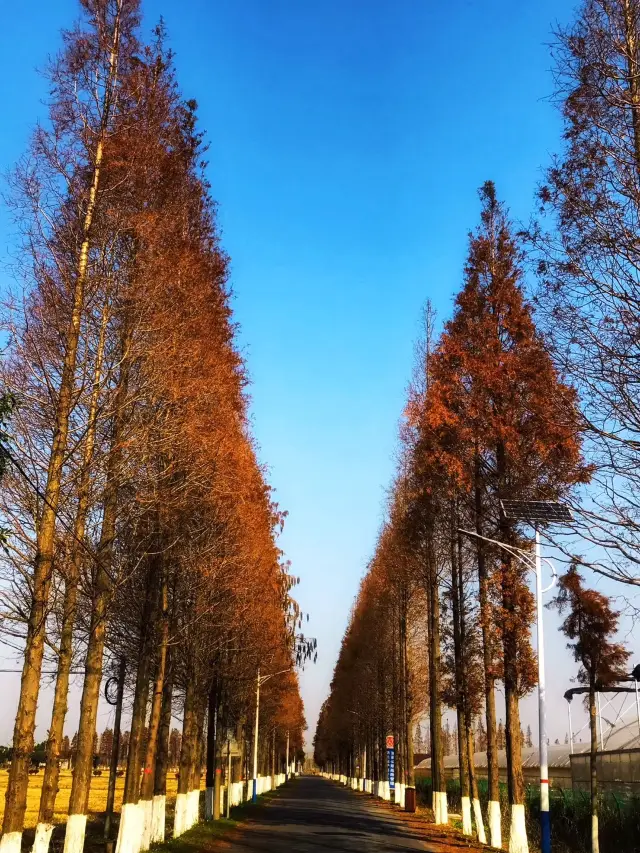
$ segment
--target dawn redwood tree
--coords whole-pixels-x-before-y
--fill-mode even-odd
[[[34,853],[46,853],[53,828],[53,822],[59,777],[60,753],[67,707],[70,675],[74,652],[73,637],[76,616],[81,570],[86,557],[85,550],[85,537],[88,515],[91,503],[91,482],[93,457],[99,420],[98,413],[102,390],[104,353],[109,312],[108,296],[104,302],[100,324],[93,373],[93,378],[76,500],[77,502],[72,536],[69,545],[69,556],[64,573],[64,589],[57,670],[49,733],[47,739],[46,760],[34,846]]]
[[[52,86],[51,129],[38,128],[33,140],[34,165],[22,170],[22,209],[30,208],[32,247],[45,249],[45,266],[68,294],[64,341],[54,405],[53,433],[47,452],[47,468],[41,513],[37,525],[31,600],[18,707],[13,738],[13,754],[8,783],[0,850],[15,853],[20,847],[26,802],[29,757],[32,750],[35,718],[45,641],[46,620],[53,569],[56,520],[66,454],[70,415],[73,407],[76,366],[89,265],[93,250],[93,227],[104,187],[101,181],[108,138],[114,130],[119,110],[117,92],[134,48],[132,30],[137,22],[137,0],[88,0],[83,4],[88,26],[68,34],[65,50],[50,69]],[[60,241],[66,234],[75,236],[70,254]],[[38,255],[34,259],[36,285],[43,272]],[[69,196],[60,195],[60,186],[68,188]]]
[[[554,358],[580,394],[585,447],[596,468],[587,503],[576,508],[576,526],[581,537],[594,546],[581,556],[582,564],[625,584],[640,585],[640,524],[639,483],[640,411],[637,404],[640,356],[640,26],[640,0],[582,0],[573,22],[557,32],[553,53],[555,63],[556,99],[561,109],[564,128],[562,149],[548,170],[539,194],[543,218],[530,232],[540,280],[538,303]]]
[[[447,474],[470,496],[480,484],[484,535],[519,548],[523,543],[516,527],[501,516],[499,502],[503,498],[554,499],[568,494],[576,484],[588,481],[590,471],[582,462],[575,391],[560,380],[523,296],[521,254],[503,206],[498,202],[493,184],[488,181],[480,190],[482,207],[480,228],[471,236],[463,290],[457,296],[453,319],[447,323],[431,367],[430,403],[424,417],[425,428],[439,439],[431,444]],[[486,549],[495,565],[489,591],[501,639],[506,708],[507,776],[511,809],[510,852],[519,853],[527,850],[520,734],[519,699],[532,689],[536,680],[535,660],[530,644],[529,631],[535,607],[523,566],[500,549]]]
[[[601,593],[586,587],[576,565],[572,564],[566,574],[560,578],[558,595],[554,603],[561,613],[567,613],[560,629],[570,641],[567,645],[579,666],[577,680],[588,688],[588,703],[590,727],[590,787],[592,820],[591,833],[591,853],[599,853],[598,822],[599,804],[597,778],[597,736],[596,692],[613,686],[626,676],[625,666],[631,654],[621,643],[614,642],[618,627],[619,613],[612,609],[610,600]]]

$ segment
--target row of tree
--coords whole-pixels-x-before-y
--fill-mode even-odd
[[[489,798],[488,822],[491,845],[501,847],[495,687],[502,682],[505,694],[507,786],[511,812],[509,848],[512,853],[527,851],[518,700],[537,684],[536,663],[529,636],[535,609],[524,566],[512,556],[514,549],[529,547],[520,526],[500,512],[502,499],[561,500],[573,503],[577,520],[573,529],[589,546],[586,554],[573,554],[574,545],[557,540],[573,563],[560,585],[558,606],[567,613],[563,626],[588,695],[592,734],[593,850],[598,848],[595,693],[624,677],[629,653],[614,640],[619,618],[604,595],[585,587],[581,566],[626,584],[639,585],[638,486],[640,451],[637,396],[640,335],[640,2],[633,0],[584,0],[574,24],[556,34],[556,76],[565,129],[563,147],[539,192],[542,215],[526,232],[515,232],[490,182],[481,188],[482,224],[471,236],[462,289],[456,298],[453,316],[436,340],[430,310],[401,429],[401,455],[375,555],[362,583],[317,730],[316,761],[352,776],[357,765],[374,778],[386,778],[384,734],[397,732],[396,766],[407,785],[412,783],[410,722],[428,705],[435,822],[447,820],[441,722],[443,705],[456,708],[464,832],[472,832],[471,799],[479,838],[485,837],[473,766],[473,725],[481,714],[485,721]],[[522,286],[527,259],[539,274],[537,328]]]
[[[464,832],[472,832],[472,802],[479,838],[485,837],[474,766],[474,730],[478,716],[484,712],[487,743],[490,842],[501,847],[496,699],[496,682],[504,685],[506,712],[505,739],[509,801],[511,805],[510,850],[526,850],[519,700],[536,684],[535,658],[529,637],[535,607],[523,565],[496,543],[518,548],[526,545],[517,526],[501,513],[501,499],[557,499],[588,478],[589,470],[581,459],[575,394],[558,376],[522,293],[520,255],[508,220],[490,182],[482,187],[482,223],[471,237],[463,287],[456,300],[454,315],[436,342],[429,310],[402,428],[402,456],[376,553],[362,586],[318,730],[318,747],[327,736],[335,753],[336,726],[343,728],[353,710],[369,722],[375,708],[372,748],[380,757],[373,770],[386,779],[384,735],[394,729],[396,708],[404,708],[410,735],[417,710],[428,698],[433,806],[436,823],[448,822],[444,767],[443,708],[456,708]],[[406,744],[398,764],[407,784],[412,784],[411,744]],[[359,699],[370,707],[368,712],[353,704]],[[348,760],[344,748],[338,750],[338,761]],[[429,686],[423,694],[416,686],[423,681]]]
[[[215,206],[204,174],[206,145],[196,126],[196,104],[182,97],[161,25],[147,42],[141,36],[139,0],[80,0],[81,20],[63,36],[63,49],[49,66],[49,120],[35,130],[30,150],[12,175],[12,205],[24,239],[17,262],[22,284],[5,307],[8,350],[0,368],[15,405],[6,449],[10,457],[0,499],[6,545],[0,558],[2,637],[24,653],[0,851],[20,851],[37,704],[45,664],[56,672],[35,850],[46,853],[51,836],[71,672],[84,672],[64,851],[80,853],[84,841],[98,707],[104,678],[122,676],[131,717],[124,796],[118,839],[119,853],[133,853],[164,836],[165,797],[172,713],[182,717],[176,835],[198,815],[191,794],[200,788],[201,756],[206,754],[207,786],[213,787],[229,731],[243,744],[251,736],[257,670],[283,673],[264,687],[260,716],[262,769],[282,764],[288,737],[293,755],[302,748],[303,712],[295,668],[312,650],[296,631],[301,617],[290,591],[295,584],[276,542],[284,518],[264,477],[249,428],[245,369],[237,348],[227,283],[228,260],[219,243]]]

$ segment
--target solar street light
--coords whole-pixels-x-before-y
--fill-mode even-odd
[[[555,585],[557,575],[551,560],[541,557],[540,528],[553,524],[566,524],[574,519],[570,510],[565,504],[554,501],[506,500],[499,501],[504,519],[525,522],[535,527],[535,555],[533,559],[528,551],[506,543],[486,537],[474,531],[459,529],[460,533],[488,542],[502,549],[534,572],[536,579],[538,658],[539,730],[539,749],[541,798],[540,809],[541,833],[541,853],[551,853],[551,839],[549,805],[548,750],[546,728],[546,701],[542,595]],[[551,569],[552,577],[551,583],[546,588],[542,588],[542,565],[543,561]]]
[[[535,528],[535,562],[537,622],[538,666],[539,730],[540,797],[541,853],[551,853],[551,834],[549,804],[548,756],[548,746],[546,726],[546,692],[543,624],[543,607],[542,570],[540,527],[555,524],[566,524],[574,519],[568,506],[556,501],[505,500],[500,501],[504,518],[511,520],[529,523]],[[556,576],[552,566],[552,583],[550,587],[554,585]]]
[[[572,521],[573,517],[571,510],[567,505],[554,501],[537,501],[504,499],[500,501],[503,516],[507,519],[529,522],[534,526],[550,524],[565,523]]]

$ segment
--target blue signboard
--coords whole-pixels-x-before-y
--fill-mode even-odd
[[[390,789],[394,791],[395,785],[395,756],[394,749],[390,748],[392,749],[387,749],[388,777],[389,785]]]

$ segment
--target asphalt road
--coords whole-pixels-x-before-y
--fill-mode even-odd
[[[304,776],[293,780],[254,817],[225,839],[224,849],[237,853],[260,851],[271,853],[335,853],[374,852],[403,853],[407,851],[430,851],[440,853],[442,847],[424,843],[409,826],[390,811],[376,806],[366,797],[320,777]]]

